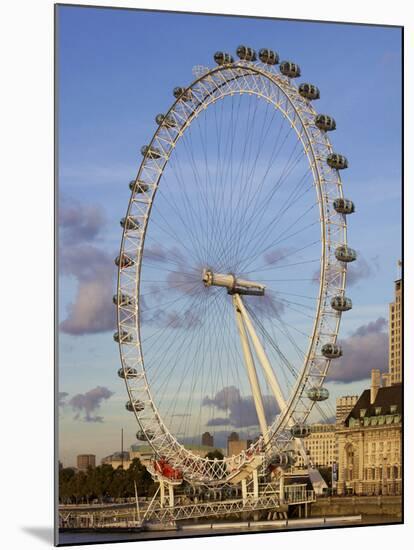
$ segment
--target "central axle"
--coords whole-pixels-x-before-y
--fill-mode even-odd
[[[259,283],[254,282],[238,278],[233,274],[227,274],[215,273],[207,269],[203,269],[202,278],[205,287],[216,286],[227,288],[227,293],[231,295],[237,294],[244,295],[263,296],[265,292],[265,286]]]

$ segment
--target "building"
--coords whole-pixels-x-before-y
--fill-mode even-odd
[[[311,464],[315,467],[319,468],[326,467],[331,467],[333,463],[337,461],[337,451],[336,428],[336,424],[324,424],[320,423],[311,425],[311,432],[309,436],[303,440],[304,446],[309,456]],[[303,467],[304,465],[303,457],[299,455],[297,462],[297,467]]]
[[[121,466],[124,469],[128,469],[131,463],[130,453],[127,450],[122,452],[116,452],[102,459],[101,462],[102,465],[107,464],[111,465],[115,469]]]
[[[137,444],[133,444],[130,448],[129,455],[131,463],[134,458],[138,458],[143,465],[145,466],[150,463],[154,460],[154,451],[150,445]],[[203,445],[197,445],[185,444],[186,449],[193,453],[195,455],[203,458],[214,449],[211,446]]]
[[[135,444],[131,445],[129,453],[131,462],[134,458],[138,458],[143,465],[149,464],[153,459],[154,451],[150,445]]]
[[[233,432],[228,436],[227,443],[227,456],[236,455],[246,450],[250,447],[252,443],[251,439],[246,440],[244,439],[240,439],[238,432]]]
[[[396,495],[401,494],[401,438],[402,416],[402,384],[395,383],[391,385],[381,386],[381,375],[379,370],[374,369],[371,374],[371,388],[364,391],[342,425],[337,427],[338,449],[338,481],[337,488],[338,494],[379,495]]]
[[[356,403],[358,399],[358,395],[347,395],[349,396],[344,396],[337,398],[336,403],[336,423],[339,424],[344,421]]]
[[[209,432],[205,432],[202,434],[201,443],[203,446],[214,447],[214,439],[213,435]]]
[[[96,455],[92,454],[80,454],[82,455],[77,455],[77,469],[81,471],[85,471],[90,467],[94,468],[96,465]]]
[[[390,384],[402,383],[402,279],[395,280],[395,297],[394,302],[390,303],[389,308],[389,366]]]

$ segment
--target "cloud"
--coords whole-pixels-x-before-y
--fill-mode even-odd
[[[291,253],[293,249],[290,247],[283,247],[279,248],[276,248],[265,253],[263,257],[266,264],[267,265],[273,265],[284,259],[286,257]]]
[[[329,374],[329,381],[347,383],[362,380],[369,378],[372,369],[378,369],[383,372],[388,372],[388,334],[385,330],[387,326],[387,321],[381,317],[376,320],[365,325],[360,326],[349,338],[339,342],[343,350],[343,356],[339,359],[332,362],[331,368]]]
[[[84,422],[103,422],[103,416],[92,415],[92,413],[100,408],[103,401],[108,400],[114,393],[105,387],[97,386],[97,387],[83,394],[78,394],[72,397],[68,403],[76,414],[74,418],[75,420],[79,420],[82,414]]]
[[[78,245],[62,250],[60,261],[60,268],[61,274],[75,276],[78,282],[77,294],[73,303],[69,305],[67,318],[60,323],[60,330],[65,333],[73,335],[81,335],[108,331],[114,329],[116,320],[116,312],[112,301],[113,287],[115,272],[113,257],[92,245]]]
[[[285,305],[278,297],[278,293],[266,288],[264,296],[259,298],[252,296],[247,296],[243,297],[245,303],[250,311],[257,315],[261,319],[280,319],[280,316],[285,312]]]
[[[208,427],[224,425],[230,425],[237,428],[242,427],[258,426],[258,421],[257,414],[252,396],[242,397],[238,388],[234,386],[227,386],[217,392],[213,398],[206,396],[202,402],[203,406],[212,406],[221,411],[228,411],[228,417],[213,417],[207,423]],[[273,396],[267,395],[262,395],[266,418],[269,424],[279,411]]]
[[[347,269],[347,274],[346,283],[347,287],[352,287],[359,283],[360,281],[374,277],[379,270],[378,256],[371,258],[369,262],[359,253],[358,253],[356,261],[348,264]],[[328,266],[327,277],[334,277],[340,270],[340,263]],[[319,269],[314,272],[312,279],[314,283],[319,283],[320,277],[320,271]]]
[[[182,312],[174,311],[167,312],[163,309],[159,308],[154,311],[145,309],[145,302],[141,301],[142,306],[141,311],[141,320],[146,324],[160,327],[176,329],[184,329],[189,330],[200,326],[202,321],[200,316],[198,315],[190,308]]]
[[[64,197],[61,202],[59,213],[59,224],[61,231],[60,239],[62,244],[75,244],[93,241],[100,233],[106,222],[106,217],[102,207],[95,205],[84,205],[79,202],[69,198]]]
[[[374,334],[382,331],[387,327],[387,323],[386,318],[380,317],[375,321],[373,321],[365,325],[360,326],[354,333],[353,335],[363,337],[369,334]]]
[[[60,330],[65,333],[73,335],[82,335],[90,333],[97,333],[112,330],[115,326],[115,309],[112,303],[113,285],[116,271],[113,262],[113,257],[96,246],[94,242],[99,236],[106,223],[106,217],[102,208],[97,205],[84,205],[70,198],[64,197],[61,202],[59,213],[60,240],[59,270],[61,275],[74,276],[78,284],[77,291],[74,301],[68,307],[67,316],[60,324]]]
[[[65,399],[69,394],[66,392],[58,392],[58,405],[59,407],[63,407],[66,403]]]
[[[185,263],[185,259],[181,251],[176,247],[167,248],[161,245],[155,244],[156,245],[144,246],[144,261],[158,262],[163,263],[169,262],[176,263]]]
[[[357,260],[348,266],[347,273],[347,285],[354,286],[362,280],[370,278],[374,276],[376,271],[373,266],[373,262],[369,263],[362,257],[358,256]]]
[[[222,426],[230,424],[230,422],[228,418],[222,417],[215,417],[210,419],[209,419],[207,423],[207,426],[211,427],[218,426]]]

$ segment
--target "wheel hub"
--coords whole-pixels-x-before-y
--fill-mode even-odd
[[[246,295],[263,296],[265,292],[265,286],[259,283],[239,278],[232,274],[231,273],[227,274],[216,273],[206,268],[202,271],[202,279],[205,287],[216,286],[227,288],[227,293],[231,295],[234,294]]]

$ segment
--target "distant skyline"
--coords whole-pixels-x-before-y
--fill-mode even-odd
[[[393,300],[393,281],[399,277],[397,262],[401,256],[401,29],[302,22],[79,8],[60,5],[58,9],[59,159],[60,239],[59,323],[60,459],[65,465],[75,465],[77,453],[97,454],[97,461],[119,449],[119,431],[124,428],[125,449],[135,442],[136,422],[125,410],[126,393],[122,381],[115,376],[120,364],[118,350],[112,339],[113,315],[108,307],[115,289],[115,271],[113,259],[117,254],[121,234],[118,220],[124,215],[129,195],[128,183],[135,175],[141,159],[138,149],[150,139],[155,128],[154,116],[171,105],[173,86],[190,83],[194,65],[214,66],[213,55],[218,48],[233,53],[241,42],[256,48],[269,47],[300,64],[304,81],[314,82],[322,90],[317,110],[335,115],[338,129],[332,136],[333,145],[350,159],[350,167],[343,176],[345,195],[355,201],[357,213],[349,221],[349,243],[360,252],[348,293],[353,299],[354,309],[343,317],[339,338],[348,345],[348,354],[337,368],[332,367],[328,384],[333,409],[337,396],[361,393],[366,388],[370,368],[387,369],[388,324],[388,303]],[[236,428],[229,426],[229,431],[243,431]]]

